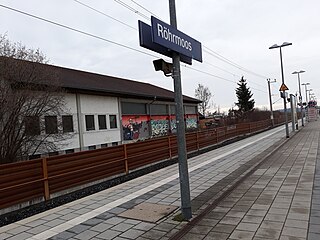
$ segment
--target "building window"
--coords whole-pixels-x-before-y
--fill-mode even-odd
[[[117,128],[117,119],[116,115],[109,115],[110,124],[110,128],[112,129]]]
[[[195,106],[185,106],[185,114],[197,114],[197,107]]]
[[[170,105],[170,113],[171,115],[175,115],[176,113],[176,106],[174,105]]]
[[[125,114],[147,114],[146,104],[142,103],[136,103],[126,102],[122,102],[121,105],[122,113]]]
[[[25,119],[25,131],[26,135],[31,136],[40,135],[40,122],[39,117],[35,116],[27,116]]]
[[[69,149],[65,150],[65,152],[66,154],[70,154],[75,152],[74,149]]]
[[[112,146],[118,146],[118,142],[112,142]]]
[[[29,155],[29,160],[37,159],[41,158],[41,154],[36,154],[32,155]]]
[[[91,145],[93,146],[89,146],[88,149],[89,150],[95,150],[96,149],[96,145]]]
[[[101,143],[101,148],[107,148],[108,146],[108,144],[106,143],[102,144]]]
[[[168,110],[167,105],[161,104],[152,104],[150,105],[151,115],[166,115],[168,114]]]
[[[59,155],[59,152],[57,151],[53,152],[49,152],[49,154],[47,155],[51,156],[55,156]]]
[[[57,116],[45,116],[45,130],[46,134],[56,134],[58,133]]]
[[[100,131],[102,129],[107,129],[106,119],[106,115],[98,115],[98,119],[99,127]]]
[[[62,116],[62,123],[63,129],[63,133],[72,132],[74,131],[73,124],[73,117],[70,115],[65,115],[67,116]]]
[[[87,131],[94,130],[95,130],[94,117],[94,115],[85,115],[85,119],[86,129]]]

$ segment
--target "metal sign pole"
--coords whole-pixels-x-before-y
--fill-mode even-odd
[[[282,90],[283,94],[284,98],[283,97],[284,107],[285,121],[286,137],[287,138],[289,138],[289,131],[288,122],[287,109],[285,93],[285,90]],[[281,67],[282,83],[283,85],[284,83],[284,73],[283,68],[282,55],[281,46],[280,48],[280,55]]]
[[[190,197],[190,192],[189,179],[186,149],[185,130],[184,114],[181,82],[180,65],[180,58],[179,53],[173,52],[173,72],[174,88],[176,108],[176,115],[177,135],[178,151],[179,173],[180,182],[181,204],[181,208],[183,217],[187,220],[192,218],[191,204]],[[177,28],[176,11],[175,4],[175,0],[169,0],[170,18],[170,22],[173,27]]]
[[[267,79],[268,87],[269,96],[270,112],[271,115],[270,115],[272,126],[273,128],[274,126],[274,117],[273,113],[272,98],[270,84],[270,79]]]

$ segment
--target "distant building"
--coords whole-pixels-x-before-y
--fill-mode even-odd
[[[49,117],[51,124],[50,128],[65,133],[74,133],[72,138],[63,143],[59,152],[49,153],[51,155],[66,153],[83,150],[93,149],[121,144],[127,142],[167,135],[176,131],[174,93],[170,91],[150,84],[98,74],[50,65],[44,65],[48,71],[54,72],[58,77],[61,85],[65,91],[64,93],[66,114],[58,116],[43,116],[40,122]],[[198,127],[198,114],[197,106],[200,101],[191,97],[183,96],[186,123],[186,130],[194,129]],[[26,64],[31,64],[30,62],[22,61]]]

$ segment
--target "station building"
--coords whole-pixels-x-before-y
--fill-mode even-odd
[[[59,79],[59,83],[64,90],[64,99],[66,111],[62,114],[47,116],[42,116],[38,124],[47,123],[51,133],[59,133],[72,134],[72,137],[60,144],[59,151],[48,153],[51,155],[70,153],[85,150],[90,150],[162,136],[175,133],[176,129],[174,92],[168,90],[151,84],[120,78],[93,73],[51,65],[42,64],[46,70],[54,73]],[[200,101],[191,97],[183,96],[185,116],[186,131],[197,129],[198,125],[198,111],[197,106]],[[43,153],[37,153],[35,157],[43,156]],[[32,63],[24,61],[26,65]]]

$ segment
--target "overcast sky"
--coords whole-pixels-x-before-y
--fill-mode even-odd
[[[274,43],[292,42],[293,45],[282,49],[285,74],[285,82],[289,89],[289,93],[295,94],[298,90],[297,75],[291,75],[293,71],[306,70],[301,76],[301,83],[308,82],[317,97],[320,93],[320,82],[317,78],[320,74],[320,0],[314,0],[197,0],[176,0],[178,29],[202,43],[203,51],[203,63],[194,61],[192,66],[182,65],[182,88],[185,95],[194,96],[194,91],[199,83],[208,86],[213,95],[212,101],[214,105],[226,110],[232,107],[237,100],[235,93],[238,81],[243,75],[247,80],[257,107],[269,107],[267,78],[277,79],[277,83],[272,84],[274,108],[282,107],[282,102],[279,98],[279,88],[281,84],[280,58],[279,49],[268,50]],[[146,53],[145,54],[53,25],[0,7],[0,34],[7,34],[9,39],[14,42],[18,41],[29,47],[41,49],[50,60],[50,64],[150,83],[173,91],[173,80],[154,70],[151,62],[157,58],[147,54],[169,59],[139,46],[138,31],[138,19],[150,25],[150,16],[153,15],[169,23],[169,7],[168,0],[80,0],[81,2],[105,14],[98,13],[74,0],[0,0],[0,4],[9,7],[71,27]],[[221,57],[231,60],[237,67],[222,61]],[[305,102],[305,89],[302,85],[302,95]]]

